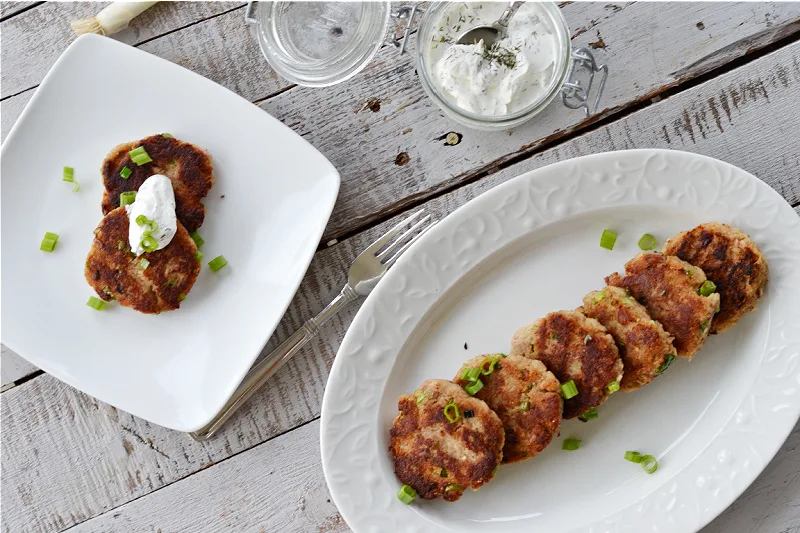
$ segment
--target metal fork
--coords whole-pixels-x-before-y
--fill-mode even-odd
[[[347,283],[336,298],[317,315],[306,322],[303,326],[252,368],[223,408],[206,426],[190,434],[195,440],[202,441],[211,438],[236,411],[271,377],[308,342],[318,334],[320,327],[347,304],[368,295],[386,272],[405,251],[435,224],[430,215],[422,216],[425,212],[421,210],[402,221],[373,243],[357,257],[351,265]],[[413,225],[402,233],[413,221]]]

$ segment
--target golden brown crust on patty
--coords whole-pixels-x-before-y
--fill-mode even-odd
[[[702,296],[698,294],[698,289],[706,279],[704,272],[699,268],[677,258],[657,252],[645,252],[639,254],[625,264],[625,277],[615,273],[605,278],[607,284],[627,289],[647,310],[651,318],[661,323],[664,329],[674,337],[673,344],[677,351],[678,356],[690,358],[701,348],[707,337],[714,314],[719,306],[719,295]]]
[[[592,291],[584,297],[583,311],[587,316],[597,319],[611,334],[617,346],[623,363],[624,373],[620,386],[622,390],[632,391],[652,381],[658,374],[658,370],[665,361],[668,354],[676,354],[675,349],[672,343],[672,336],[665,331],[659,322],[652,320],[646,309],[623,289],[615,286],[609,286],[600,291]]]
[[[493,358],[497,361],[492,372],[488,375],[481,374],[480,378],[484,386],[474,396],[484,401],[499,417],[505,430],[505,444],[503,450],[503,463],[517,462],[534,456],[542,451],[551,441],[559,428],[563,404],[560,394],[560,383],[550,371],[539,361],[512,355],[505,357],[499,354],[477,356],[463,365],[453,382],[461,386],[467,386],[470,382],[463,378],[464,371],[473,368],[480,368],[487,358]]]
[[[551,313],[516,332],[512,341],[511,354],[540,360],[562,384],[573,379],[578,389],[578,396],[564,400],[563,418],[567,419],[576,417],[604,402],[609,394],[605,387],[611,382],[621,380],[623,372],[623,365],[612,337],[600,323],[578,311],[569,310]]]
[[[196,280],[201,266],[195,256],[197,247],[182,224],[178,221],[176,235],[165,248],[136,257],[130,250],[128,240],[129,218],[123,206],[106,215],[95,230],[95,237],[86,260],[85,278],[101,298],[107,301],[115,299],[122,305],[147,314],[152,314],[179,308],[182,297],[188,294]],[[139,265],[143,257],[151,263],[144,269]]]
[[[761,298],[768,276],[768,264],[762,252],[749,236],[737,229],[721,223],[707,223],[678,234],[667,241],[664,246],[664,253],[675,256],[702,269],[707,277],[716,284],[720,299],[720,309],[711,322],[711,333],[721,333],[735,324],[742,316],[755,309],[757,301]]]
[[[427,380],[412,394],[401,396],[398,401],[399,413],[393,422],[390,432],[391,443],[389,450],[393,458],[395,474],[401,482],[410,486],[424,499],[443,497],[446,501],[457,501],[467,487],[476,490],[485,483],[491,480],[497,467],[501,463],[504,440],[503,426],[499,418],[483,401],[468,395],[460,386],[445,380]],[[452,401],[458,406],[459,416],[453,424],[445,417],[444,407]],[[472,417],[465,417],[465,411],[471,411]]]
[[[208,193],[214,184],[213,169],[210,153],[191,144],[158,134],[133,142],[121,144],[111,150],[104,160],[101,168],[105,189],[102,205],[103,214],[107,214],[118,207],[120,193],[127,191],[137,191],[146,179],[155,174],[166,175],[171,180],[175,196],[177,218],[189,232],[195,231],[202,225],[205,214],[205,208],[201,201]],[[153,161],[140,166],[132,162],[128,152],[142,145]],[[131,171],[129,178],[124,180],[119,173],[127,166]]]

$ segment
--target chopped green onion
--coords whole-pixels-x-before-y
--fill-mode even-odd
[[[634,451],[626,451],[624,457],[625,461],[626,460],[637,464],[642,462],[642,456],[643,455],[638,452]]]
[[[677,357],[673,354],[667,354],[665,359],[661,366],[657,369],[657,374],[660,374],[664,372],[672,363],[676,358]]]
[[[46,232],[40,245],[40,250],[49,253],[53,252],[56,246],[59,236],[60,235],[50,232]]]
[[[582,441],[578,439],[570,438],[563,440],[562,449],[570,451],[578,450]]]
[[[583,421],[587,421],[598,418],[599,414],[598,412],[595,408],[591,408],[585,412],[581,415],[580,414],[579,419]]]
[[[464,369],[462,373],[462,379],[471,382],[475,381],[479,377],[481,372],[480,368],[474,367],[476,368],[468,368],[470,367]]]
[[[184,293],[180,293],[178,297],[178,301],[184,301],[186,298],[186,294]]]
[[[413,488],[408,485],[403,485],[398,494],[398,499],[402,502],[407,505],[413,501],[417,494]]]
[[[64,166],[63,169],[62,180],[68,182],[73,182],[74,180],[74,169],[71,167]]]
[[[653,235],[645,233],[638,241],[638,245],[641,250],[646,251],[652,250],[657,246],[657,241]]]
[[[143,146],[140,146],[129,152],[132,162],[139,166],[140,166],[153,161]]]
[[[163,133],[162,136],[164,138],[168,138],[166,139],[173,138],[173,136],[171,134],[167,133]]]
[[[80,184],[76,181],[74,181],[73,184],[72,192],[78,192],[80,189]]]
[[[194,254],[196,260],[199,262],[202,262],[204,255],[202,252],[198,251]]]
[[[417,398],[416,401],[417,404],[421,403],[427,396],[427,393],[423,391],[422,391]]]
[[[561,385],[562,394],[565,399],[570,399],[578,395],[578,390],[574,380],[569,380]]]
[[[649,474],[654,473],[658,468],[658,461],[654,456],[650,455],[644,455],[641,459],[641,465],[644,470]]]
[[[604,229],[602,235],[601,234],[600,246],[609,250],[612,250],[615,244],[617,238],[617,234],[614,230]]]
[[[228,264],[227,260],[221,255],[220,255],[210,261],[208,264],[212,271],[216,272]]]
[[[694,271],[690,269],[688,269],[685,271],[687,276],[692,277],[694,273]]]
[[[190,233],[190,237],[194,240],[195,243],[198,248],[202,246],[205,242],[200,236],[197,231],[194,231]]]
[[[480,379],[477,379],[465,387],[465,391],[469,394],[473,396],[482,389],[484,385]]]
[[[600,291],[593,297],[593,301],[594,303],[598,303],[601,301],[606,298],[606,292],[604,289]]]
[[[139,226],[143,226],[149,222],[149,220],[144,214],[140,214],[140,215],[136,217],[135,221]]]
[[[716,286],[714,282],[710,280],[705,280],[699,289],[698,293],[703,296],[709,296],[716,291]]]
[[[460,416],[458,406],[452,401],[444,407],[443,412],[445,416],[450,423],[454,423],[458,420]]]
[[[120,206],[128,205],[134,203],[137,194],[136,191],[128,191],[120,193]]]
[[[519,409],[524,412],[525,412],[529,411],[530,407],[530,402],[529,400],[525,400],[519,405]]]
[[[490,357],[486,357],[482,362],[480,366],[480,372],[484,375],[489,375],[493,372],[498,361],[496,358]],[[489,362],[488,367],[486,366]]]
[[[98,298],[91,296],[88,301],[86,305],[98,311],[102,311],[106,306],[106,302]]]
[[[449,476],[448,475],[447,470],[443,467],[442,467],[440,472],[440,476],[441,478],[445,478]]]
[[[614,380],[607,384],[606,389],[609,394],[619,391],[620,387],[620,385],[618,381]]]
[[[158,245],[156,239],[149,235],[145,235],[141,240],[140,245],[145,252],[152,252],[156,250]]]
[[[150,264],[149,260],[145,259],[147,258],[142,258],[141,260],[140,258],[139,264],[140,268],[145,269],[147,269]]]
[[[127,180],[130,176],[132,172],[132,171],[129,167],[125,166],[124,166],[122,170],[120,171],[120,175],[122,178]]]
[[[460,484],[456,483],[451,483],[453,484],[448,484],[445,489],[445,492],[456,491],[462,491],[463,489]]]
[[[125,247],[124,241],[120,240],[118,240],[117,243],[117,247],[120,251],[121,250]]]

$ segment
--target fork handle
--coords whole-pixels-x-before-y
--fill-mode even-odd
[[[305,322],[302,327],[294,333],[252,368],[219,413],[205,426],[190,434],[193,439],[200,441],[209,440],[237,410],[271,377],[275,374],[280,367],[290,359],[306,344],[318,334],[320,327],[341,310],[345,305],[358,299],[360,295],[347,284],[336,297],[319,314]]]

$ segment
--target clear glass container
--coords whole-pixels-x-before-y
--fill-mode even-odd
[[[390,19],[390,2],[249,2],[245,19],[253,27],[262,52],[273,69],[284,78],[300,85],[321,87],[339,83],[357,74],[374,56],[384,43]]]

